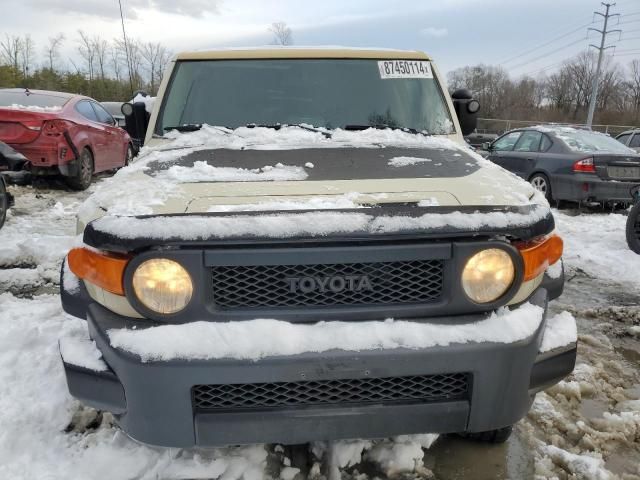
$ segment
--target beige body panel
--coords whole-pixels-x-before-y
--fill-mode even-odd
[[[174,61],[191,60],[217,60],[240,59],[307,59],[391,59],[432,60],[426,53],[419,51],[387,49],[350,48],[332,47],[293,47],[242,48],[230,48],[183,52],[179,53],[174,57]]]
[[[163,202],[152,207],[153,213],[202,213],[221,205],[236,205],[293,200],[306,200],[312,198],[338,196],[357,192],[358,196],[353,200],[364,205],[403,202],[411,203],[428,200],[442,206],[471,205],[507,205],[522,204],[522,197],[532,198],[533,188],[514,181],[514,175],[499,168],[484,167],[463,177],[317,181],[256,182],[212,182],[176,184]],[[161,147],[169,141],[165,138],[153,136],[153,131],[167,86],[177,61],[269,59],[302,59],[309,58],[322,59],[384,59],[431,60],[424,52],[392,50],[328,48],[293,48],[228,49],[179,53],[167,66],[154,106],[145,140],[145,147]],[[93,299],[116,313],[134,318],[143,318],[133,308],[126,298],[111,294],[85,281],[89,294]],[[465,146],[451,97],[443,87],[444,97],[454,125],[454,134],[440,136]],[[515,304],[526,300],[542,281],[542,275],[524,283],[509,304]],[[93,209],[87,209],[77,221],[80,234],[88,222],[105,214],[105,210],[97,207]],[[432,62],[433,76],[441,86],[447,86],[436,65]],[[150,178],[140,171],[141,186]]]

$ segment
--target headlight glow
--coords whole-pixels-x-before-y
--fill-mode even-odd
[[[189,274],[179,263],[168,259],[158,258],[145,261],[138,266],[133,275],[132,283],[135,294],[139,301],[150,310],[162,314],[171,314],[176,313],[184,309],[190,301],[193,293],[193,283]]]
[[[490,303],[495,301],[503,295],[511,286],[515,278],[515,268],[512,260],[509,254],[501,249],[491,248],[479,252],[472,256],[467,262],[462,273],[462,285],[465,292],[470,299],[477,303]]]

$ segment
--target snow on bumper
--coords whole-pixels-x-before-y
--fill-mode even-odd
[[[95,372],[64,363],[70,392],[86,404],[116,413],[119,424],[131,437],[149,444],[178,447],[252,443],[296,443],[344,438],[381,438],[400,434],[482,431],[513,424],[526,414],[536,391],[561,379],[573,369],[576,348],[555,349],[542,354],[538,352],[545,332],[544,312],[548,298],[545,288],[537,290],[527,304],[511,311],[503,310],[488,318],[484,315],[457,321],[457,325],[427,326],[408,322],[327,323],[301,330],[274,323],[231,322],[221,330],[215,324],[183,326],[184,332],[163,326],[142,330],[142,322],[119,316],[94,303],[87,308],[88,329],[109,368],[106,372]],[[198,400],[199,390],[212,391],[220,388],[225,392],[239,390],[224,408],[211,408]],[[390,396],[363,400],[359,395],[371,388],[392,384]],[[427,384],[429,395],[398,399],[398,394]],[[264,395],[284,388],[297,390],[282,403],[282,395],[264,399]],[[329,401],[321,394],[337,390],[345,397]],[[256,332],[247,331],[249,326],[260,327]],[[249,399],[257,403],[238,406]],[[326,327],[333,337],[322,332]]]
[[[334,350],[361,352],[365,350],[418,349],[474,342],[512,343],[528,338],[536,332],[542,320],[544,308],[527,303],[514,310],[503,308],[486,318],[472,323],[458,324],[442,324],[405,321],[333,322],[321,322],[313,325],[295,324],[283,321],[262,319],[239,322],[197,322],[180,325],[166,325],[137,330],[127,329],[111,329],[108,333],[112,347],[121,349],[139,356],[144,361],[193,360],[198,359],[205,360],[231,358],[256,360],[271,356],[296,355],[311,352],[319,353]]]

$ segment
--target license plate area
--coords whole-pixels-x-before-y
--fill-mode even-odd
[[[607,173],[610,178],[619,179],[640,179],[640,166],[609,166],[607,169]]]

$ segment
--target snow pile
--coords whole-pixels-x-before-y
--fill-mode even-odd
[[[542,341],[539,351],[543,353],[554,349],[577,343],[577,327],[575,319],[571,313],[565,311],[546,320],[546,324]]]
[[[409,157],[394,157],[388,161],[388,165],[395,167],[401,167],[408,166],[420,163],[431,162],[432,160],[427,158]]]
[[[559,465],[566,471],[584,480],[608,480],[614,477],[605,469],[603,459],[599,456],[584,455],[574,454],[549,444],[542,449],[552,460],[555,463]]]
[[[357,232],[366,232],[372,234],[398,233],[405,231],[435,230],[449,227],[469,231],[476,231],[482,228],[503,228],[529,225],[546,217],[550,212],[545,208],[539,208],[528,214],[512,212],[464,213],[458,211],[449,213],[428,213],[418,217],[400,216],[384,216],[376,217],[364,213],[350,212],[318,212],[267,214],[258,216],[228,216],[224,217],[193,215],[182,217],[158,217],[144,218],[105,216],[93,222],[93,230],[114,235],[122,239],[143,238],[165,240],[176,238],[187,240],[203,240],[213,238],[228,238],[242,236],[259,236],[273,238],[290,238],[298,236],[327,236],[333,234]]]
[[[557,262],[548,267],[546,271],[547,276],[552,279],[556,279],[560,278],[563,272],[563,265],[562,261],[557,261]]]
[[[267,166],[257,169],[231,168],[233,167],[214,167],[203,161],[196,161],[192,167],[187,167],[175,165],[157,174],[156,177],[164,178],[170,180],[183,183],[190,182],[238,182],[261,181],[288,181],[305,180],[308,176],[304,168],[293,166],[289,166],[279,163],[274,166]]]
[[[640,257],[628,248],[625,237],[626,216],[618,214],[594,214],[573,216],[561,211],[553,210],[557,230],[564,241],[563,261],[572,268],[578,268],[591,276],[620,283],[629,283],[640,286]]]
[[[23,189],[16,201],[16,206],[8,211],[7,221],[0,233],[0,292],[7,291],[18,293],[23,289],[34,290],[40,286],[59,283],[61,262],[66,253],[77,241],[75,230],[75,213],[79,205],[77,199],[61,195],[59,191],[37,193],[31,189]],[[18,192],[11,187],[12,192]]]
[[[66,362],[81,367],[96,371],[107,371],[107,364],[102,360],[102,355],[96,346],[94,341],[91,341],[86,330],[83,335],[65,336],[60,339],[60,352]]]
[[[38,106],[32,105],[28,106],[17,104],[13,104],[9,106],[0,106],[0,108],[4,109],[17,110],[27,111],[41,113],[51,113],[60,112],[63,108],[60,106]]]
[[[113,329],[108,332],[111,345],[138,355],[145,361],[181,359],[210,359],[229,358],[257,360],[264,357],[301,354],[307,352],[323,352],[332,350],[357,351],[404,348],[417,349],[461,343],[484,342],[510,343],[527,338],[539,327],[544,310],[531,304],[525,304],[514,310],[503,308],[490,314],[486,319],[472,323],[452,325],[393,320],[357,322],[321,322],[311,325],[290,323],[285,321],[261,319],[238,322],[220,323],[203,321],[179,325],[166,325],[137,330]]]
[[[0,384],[6,387],[0,397],[0,479],[27,479],[44,478],[52,480],[84,479],[101,480],[127,480],[133,478],[144,480],[154,480],[158,478],[223,478],[227,480],[259,480],[264,478],[267,453],[263,445],[212,449],[196,451],[147,447],[132,440],[110,425],[105,414],[102,424],[97,430],[83,434],[64,432],[70,422],[81,413],[90,417],[92,410],[82,408],[68,393],[58,349],[58,336],[82,342],[86,337],[86,322],[65,315],[62,311],[59,297],[51,295],[38,296],[31,300],[19,299],[9,294],[0,294]],[[79,354],[82,359],[87,360],[86,352],[80,346]],[[69,352],[67,344],[63,348],[66,356]]]
[[[70,269],[66,259],[65,259],[63,263],[63,287],[65,291],[71,294],[75,294],[79,292],[80,288],[80,280]]]
[[[145,110],[150,114],[152,113],[154,104],[155,104],[156,97],[146,96],[145,96],[140,93],[138,93],[132,101],[131,99],[131,103],[136,103],[141,102],[145,104]]]
[[[426,470],[422,462],[424,455],[424,449],[429,449],[433,443],[438,439],[439,434],[425,434],[421,435],[404,435],[376,443],[366,454],[367,459],[379,465],[388,478],[392,478],[403,472],[411,472],[415,471],[420,472]]]

